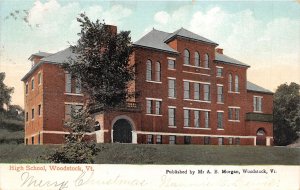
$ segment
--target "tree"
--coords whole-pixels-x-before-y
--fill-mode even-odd
[[[71,47],[73,51],[77,54],[76,60],[71,60],[63,66],[76,78],[79,78],[84,91],[89,95],[90,103],[97,105],[97,108],[101,111],[113,109],[123,104],[130,95],[128,88],[129,83],[134,79],[134,67],[129,64],[129,58],[132,52],[130,33],[129,31],[122,31],[116,34],[112,31],[111,27],[102,23],[98,20],[95,22],[90,21],[88,17],[84,14],[82,14],[77,19],[81,27],[81,32],[78,34],[80,37],[76,45]]]
[[[0,112],[2,111],[3,113],[3,106],[6,105],[8,107],[11,101],[11,94],[13,93],[14,89],[15,88],[9,87],[4,84],[5,74],[4,72],[0,72]]]
[[[49,155],[46,159],[52,162],[57,163],[94,163],[94,157],[99,150],[96,146],[95,142],[88,142],[84,140],[86,132],[90,132],[94,123],[93,119],[89,115],[86,110],[81,110],[77,111],[72,109],[71,116],[70,120],[65,123],[65,127],[69,130],[70,134],[66,136],[66,144],[62,145],[62,147],[58,148],[54,153]]]
[[[279,86],[276,91],[274,95],[274,111],[273,109],[274,115],[274,143],[277,145],[287,145],[295,141],[298,137],[300,126],[300,95],[299,91],[300,89],[300,85],[293,82],[288,85],[286,83]]]

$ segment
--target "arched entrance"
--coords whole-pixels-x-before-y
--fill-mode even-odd
[[[261,128],[257,130],[256,137],[256,145],[258,145],[265,146],[266,144],[266,134],[264,129],[262,128]]]
[[[129,121],[125,119],[118,119],[113,125],[113,142],[116,143],[132,143],[132,127]]]

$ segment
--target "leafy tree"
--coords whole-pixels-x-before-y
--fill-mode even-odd
[[[85,133],[91,131],[94,123],[92,118],[89,115],[86,110],[80,110],[78,111],[72,110],[71,116],[70,120],[65,123],[65,127],[70,130],[70,134],[66,136],[66,143],[59,148],[52,154],[45,158],[51,162],[58,163],[94,163],[94,157],[99,150],[96,146],[95,142],[88,141],[84,141]]]
[[[4,105],[9,106],[11,99],[11,94],[13,93],[14,89],[15,88],[9,87],[4,84],[5,74],[4,72],[0,72],[0,112],[3,112],[3,107]]]
[[[127,98],[131,96],[131,95],[127,87],[134,78],[134,67],[129,64],[129,59],[132,52],[130,33],[129,31],[122,31],[119,33],[113,33],[110,26],[106,25],[98,20],[96,22],[92,22],[85,14],[80,14],[80,17],[76,19],[80,24],[81,28],[81,32],[78,34],[80,37],[76,45],[71,47],[73,51],[77,54],[77,58],[64,65],[67,70],[75,77],[80,78],[83,89],[90,97],[90,103],[95,104],[100,111],[109,110],[117,107],[125,102]]]
[[[276,91],[274,95],[274,143],[277,145],[287,145],[295,141],[298,137],[299,132],[300,128],[300,95],[299,91],[300,89],[300,85],[293,82],[288,85],[286,83],[279,86]]]
[[[10,118],[16,119],[19,120],[23,120],[24,118],[24,110],[21,106],[17,105],[9,105],[7,112],[7,116]]]

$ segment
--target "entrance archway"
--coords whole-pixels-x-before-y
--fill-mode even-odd
[[[258,145],[265,146],[266,144],[266,134],[264,129],[262,128],[261,128],[257,130],[256,137],[256,145]]]
[[[132,143],[132,127],[129,121],[125,119],[119,119],[114,123],[113,128],[113,142],[116,143]]]

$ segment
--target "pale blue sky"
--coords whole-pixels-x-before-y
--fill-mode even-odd
[[[153,28],[165,31],[172,32],[182,27],[219,43],[225,54],[251,65],[247,75],[249,80],[274,91],[279,84],[294,81],[300,83],[300,2],[295,1],[185,1],[78,1],[42,0],[38,1],[30,0],[22,1],[0,0],[0,70],[7,73],[7,84],[16,88],[12,102],[23,105],[23,87],[20,79],[30,68],[30,64],[27,58],[33,53],[38,51],[55,52],[68,47],[68,42],[73,43],[77,40],[77,34],[79,27],[76,18],[80,12],[85,12],[92,19],[103,19],[109,24],[117,25],[119,30],[130,30],[134,42]],[[34,27],[30,28],[21,18],[15,19],[11,17],[5,19],[14,10],[29,10],[28,22]]]

